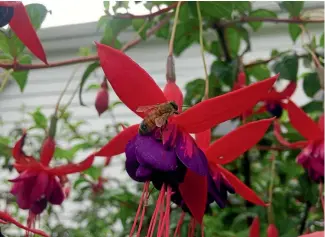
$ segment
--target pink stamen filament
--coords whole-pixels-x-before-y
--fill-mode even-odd
[[[141,196],[139,205],[134,220],[129,236],[132,237],[133,234],[136,226],[137,220],[141,210],[142,206],[147,195],[146,194],[148,190],[149,186],[149,182],[146,182],[143,189],[142,196]]]
[[[144,203],[142,210],[142,213],[140,218],[140,222],[137,234],[137,237],[140,237],[142,226],[145,212],[147,204],[149,197],[148,189],[149,187],[149,183],[148,181],[148,186],[146,190],[146,193]]]
[[[166,209],[167,210],[163,211],[163,214],[162,221],[160,226],[158,226],[158,233],[157,237],[161,237],[163,234],[165,229],[166,231],[168,230],[164,228],[166,227],[165,222],[166,224],[166,219],[170,218],[169,217],[169,215],[168,211],[169,213],[170,199],[171,191],[169,186],[167,186],[167,196],[166,205]],[[163,204],[162,207],[163,208],[164,208]],[[169,199],[168,197],[169,195]]]
[[[180,236],[180,230],[184,220],[185,216],[185,212],[182,212],[182,213],[178,222],[176,229],[174,233],[174,237]]]
[[[169,237],[169,227],[170,223],[169,225],[170,219],[169,220],[170,216],[170,205],[171,201],[172,189],[169,185],[167,188],[167,195],[166,210],[165,214],[166,222],[165,220],[166,226],[165,237]]]
[[[194,237],[195,232],[195,228],[196,224],[195,220],[192,216],[189,226],[189,228],[188,237]]]
[[[156,207],[154,211],[153,215],[150,222],[148,232],[147,237],[152,237],[152,236],[154,232],[156,221],[158,214],[159,211],[161,206],[162,200],[163,202],[164,194],[165,184],[163,184],[157,201],[156,203]]]
[[[160,230],[163,223],[164,215],[164,195],[163,197],[160,210],[160,217],[158,225],[158,230]]]

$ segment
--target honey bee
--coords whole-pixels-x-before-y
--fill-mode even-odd
[[[139,126],[139,134],[142,135],[146,135],[150,133],[157,127],[161,128],[162,127],[167,123],[169,117],[174,114],[178,114],[178,107],[177,105],[174,101],[170,101],[165,103],[155,105],[143,106],[138,107],[137,112],[143,112],[147,115],[146,116]]]

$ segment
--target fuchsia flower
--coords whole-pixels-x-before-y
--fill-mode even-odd
[[[60,178],[68,174],[80,172],[89,168],[92,164],[94,159],[94,155],[91,155],[83,161],[76,164],[68,164],[53,168],[49,167],[49,164],[52,158],[55,148],[55,141],[49,136],[44,142],[41,150],[40,161],[38,161],[34,158],[30,156],[26,156],[22,150],[26,136],[25,132],[22,137],[15,145],[13,149],[13,157],[15,158],[15,162],[14,166],[20,174],[16,179],[9,180],[14,183],[10,192],[16,197],[19,208],[29,210],[30,216],[28,222],[29,226],[33,225],[33,221],[37,215],[43,212],[49,202],[54,205],[61,205],[65,197],[64,192],[60,183]]]
[[[14,31],[17,36],[28,49],[37,57],[42,61],[47,64],[46,54],[45,53],[41,43],[33,27],[29,17],[25,8],[21,1],[0,1],[0,11],[1,15],[0,22],[0,27],[1,27],[9,23],[10,28]]]
[[[249,235],[249,237],[260,237],[260,222],[258,217],[255,217],[252,224],[250,228]],[[275,225],[274,224],[270,224],[268,227],[267,232],[267,237],[277,237],[279,236],[278,231]]]
[[[46,233],[40,230],[35,229],[27,227],[20,223],[16,220],[10,215],[6,212],[0,211],[0,224],[7,224],[11,223],[22,229],[27,230],[25,231],[29,232],[45,237],[50,237]],[[1,231],[0,233],[1,235]]]
[[[109,96],[107,82],[105,78],[101,84],[101,88],[97,93],[96,99],[95,102],[95,106],[99,116],[108,109],[109,103]]]
[[[253,106],[267,93],[274,83],[277,76],[269,79],[244,88],[200,103],[180,114],[170,118],[166,127],[162,129],[162,134],[154,133],[148,136],[139,136],[138,131],[139,124],[128,127],[115,137],[98,152],[95,156],[111,157],[126,152],[126,168],[128,173],[134,180],[145,183],[143,193],[131,233],[132,234],[136,224],[137,216],[141,214],[138,236],[141,232],[141,228],[145,207],[144,203],[148,197],[149,182],[152,181],[155,187],[161,190],[147,235],[152,236],[157,217],[160,213],[159,231],[158,236],[164,233],[168,236],[170,203],[173,199],[183,201],[196,221],[201,223],[206,208],[208,197],[208,186],[209,168],[206,155],[198,146],[189,133],[201,133],[213,127],[222,122],[240,115],[244,111]],[[165,88],[166,96],[160,89],[151,77],[129,57],[117,50],[101,44],[97,44],[100,62],[106,76],[112,87],[122,102],[139,116],[145,118],[144,114],[136,111],[138,107],[142,106],[160,104],[172,99],[178,102],[178,108],[181,108],[180,90],[174,82],[168,82]],[[216,165],[215,169],[228,173]],[[161,209],[166,203],[166,211]],[[181,199],[176,198],[179,194]],[[236,179],[233,183],[237,184]]]
[[[251,109],[247,110],[244,114],[244,118],[257,113],[263,113],[267,111],[272,115],[277,117],[281,117],[283,111],[284,105],[284,100],[291,97],[295,91],[296,87],[296,82],[292,81],[286,86],[286,88],[280,92],[277,92],[273,86],[271,90],[263,99],[263,103],[261,107],[254,111]],[[234,83],[233,90],[238,90],[236,89],[244,88],[246,85],[246,76],[244,72],[239,72],[237,77],[237,81]]]
[[[324,182],[324,114],[320,118],[318,124],[313,121],[306,113],[291,101],[287,101],[289,102],[285,105],[288,112],[289,119],[292,126],[308,141],[301,141],[290,143],[283,138],[281,134],[280,124],[276,121],[274,124],[274,132],[276,137],[280,143],[286,146],[294,148],[302,148],[302,152],[298,156],[296,160],[299,164],[303,166],[307,171],[312,180],[316,182]]]

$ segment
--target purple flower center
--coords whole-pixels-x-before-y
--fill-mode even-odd
[[[266,107],[269,113],[273,114],[272,115],[277,117],[278,118],[282,116],[283,110],[283,109],[280,103],[272,101],[273,102],[268,102],[266,103]]]

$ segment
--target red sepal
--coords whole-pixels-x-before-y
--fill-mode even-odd
[[[308,143],[308,141],[300,141],[292,143],[288,142],[281,134],[281,130],[279,122],[276,119],[274,122],[274,134],[277,139],[279,143],[285,146],[292,148],[304,148]]]
[[[100,59],[100,63],[106,77],[117,95],[124,104],[142,118],[145,114],[136,112],[137,108],[141,106],[145,106],[159,104],[163,103],[167,101],[162,91],[147,72],[129,57],[120,51],[105,45],[97,43],[98,55]]]
[[[279,92],[277,92],[273,87],[273,90],[266,96],[266,100],[271,100],[280,101],[287,98],[291,97],[292,95],[295,91],[297,86],[296,82],[293,81],[289,83],[283,91]]]
[[[268,227],[267,232],[267,237],[277,237],[279,236],[278,231],[275,225],[274,224],[270,224]]]
[[[214,166],[215,170],[216,169],[224,175],[230,183],[235,190],[235,192],[242,196],[245,200],[249,201],[257,205],[266,206],[267,206],[267,204],[263,202],[263,200],[259,198],[255,192],[244,184],[241,180],[240,180],[234,175],[230,172],[221,166],[219,165]]]
[[[260,224],[258,216],[256,217],[255,217],[251,225],[249,233],[249,237],[260,237]]]
[[[200,133],[195,134],[196,143],[199,147],[200,149],[205,150],[209,147],[211,138],[211,130],[209,129]]]
[[[41,43],[33,27],[29,17],[25,8],[22,2],[16,1],[4,1],[0,2],[0,6],[14,7],[14,15],[9,23],[11,28],[26,47],[37,57],[42,61],[47,64],[46,54],[45,53]]]
[[[209,162],[212,162],[218,164],[226,164],[231,162],[237,158],[243,153],[248,150],[256,144],[264,135],[271,123],[275,119],[271,118],[257,121],[246,124],[240,127],[219,139],[214,142],[206,151],[205,153]]]
[[[205,176],[201,176],[197,174],[189,169],[187,169],[187,172],[184,179],[184,182],[179,185],[179,190],[184,201],[194,218],[201,224],[203,220],[203,217],[205,212],[207,200],[207,177]]]
[[[178,106],[178,110],[179,114],[182,110],[183,102],[183,95],[180,89],[175,82],[168,81],[165,86],[163,91],[165,96],[168,101],[175,101]]]
[[[24,132],[21,138],[17,141],[12,150],[12,154],[15,160],[15,163],[24,164],[30,164],[37,163],[37,162],[34,158],[30,156],[26,156],[22,149],[23,149],[24,142],[26,137],[26,132]],[[16,170],[19,172],[21,172],[21,170]]]
[[[315,232],[307,234],[305,234],[298,237],[324,237],[324,231],[317,231],[319,232]]]
[[[48,166],[52,158],[55,151],[55,146],[56,146],[54,138],[48,137],[44,142],[42,147],[40,155],[40,159],[41,163],[45,166]]]
[[[211,128],[220,123],[233,118],[241,114],[252,107],[267,93],[274,83],[278,77],[277,75],[269,79],[259,82],[238,90],[230,92],[226,94],[213,98],[201,102],[187,110],[181,114],[174,117],[174,122],[178,124],[182,127],[189,133],[198,133]]]
[[[291,101],[289,100],[286,106],[286,108],[288,112],[289,119],[293,127],[304,137],[309,140],[316,140],[321,139],[323,138],[323,134],[321,130],[315,122],[301,109],[295,104]]]
[[[20,228],[33,233],[44,237],[50,237],[49,235],[44,232],[40,230],[29,228],[20,223],[7,213],[2,211],[0,211],[0,219],[8,223],[11,223],[15,225]]]
[[[70,164],[64,165],[49,169],[47,169],[47,172],[53,175],[60,176],[75,173],[81,172],[91,167],[92,164],[94,160],[95,156],[94,154],[91,155],[86,158],[86,159],[79,163],[74,164]]]
[[[96,153],[96,156],[111,157],[125,152],[125,147],[130,140],[138,133],[139,124],[137,124],[126,128],[121,132],[118,134],[113,138]]]

